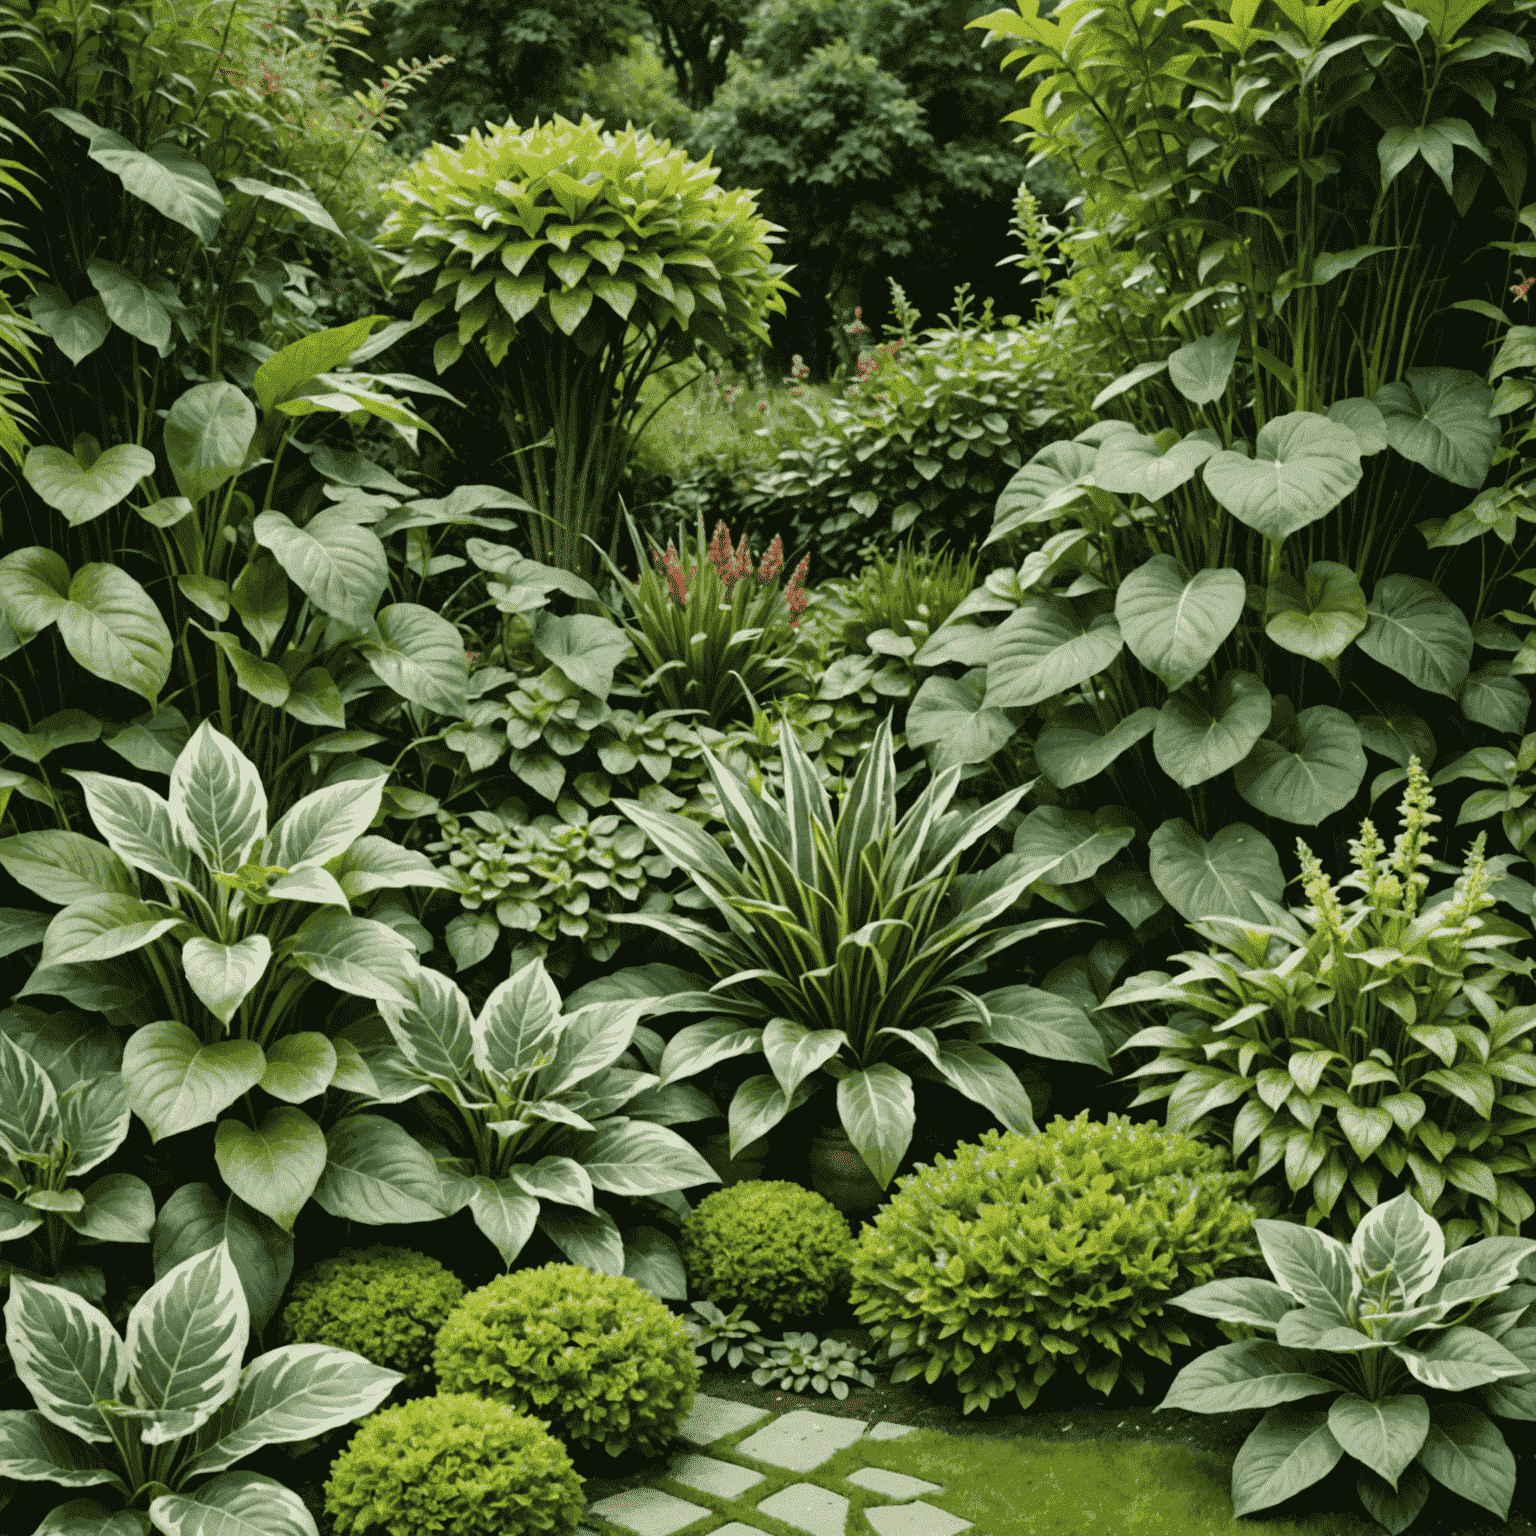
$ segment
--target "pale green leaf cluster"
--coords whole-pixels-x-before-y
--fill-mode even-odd
[[[220,1532],[259,1531],[265,1536],[317,1536],[316,1525],[298,1496],[270,1477],[229,1469],[264,1446],[313,1438],[369,1415],[403,1378],[348,1352],[311,1344],[292,1345],[263,1354],[242,1369],[249,1333],[249,1312],[228,1247],[220,1244],[171,1268],[135,1303],[127,1318],[126,1343],[102,1312],[67,1289],[13,1274],[4,1313],[13,1368],[36,1407],[0,1413],[0,1475],[28,1482],[54,1482],[72,1490],[105,1488],[129,1513],[111,1513],[94,1497],[73,1498],[43,1528],[87,1535],[119,1536],[151,1529],[165,1536],[217,1536]]]
[[[1215,1280],[1173,1299],[1182,1309],[1262,1334],[1212,1350],[1181,1370],[1160,1407],[1207,1413],[1267,1409],[1237,1456],[1231,1484],[1235,1513],[1240,1516],[1271,1507],[1321,1480],[1347,1456],[1363,1465],[1355,1486],[1369,1515],[1395,1536],[1418,1518],[1432,1480],[1505,1520],[1516,1488],[1516,1460],[1490,1416],[1536,1421],[1536,1287],[1520,1280],[1536,1280],[1536,1242],[1514,1237],[1486,1237],[1447,1256],[1442,1227],[1406,1192],[1366,1214],[1348,1247],[1313,1228],[1264,1220],[1254,1225],[1273,1278]]]

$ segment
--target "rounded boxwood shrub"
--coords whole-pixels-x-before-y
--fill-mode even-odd
[[[549,1264],[499,1277],[465,1297],[450,1313],[439,1334],[433,1360],[444,1392],[472,1392],[548,1418],[555,1433],[581,1448],[600,1443],[612,1456],[633,1449],[650,1456],[664,1449],[693,1407],[699,1376],[688,1329],[662,1302],[627,1277],[611,1276],[570,1264]]]
[[[743,1301],[775,1322],[812,1316],[824,1310],[833,1296],[846,1288],[854,1241],[846,1218],[821,1195],[789,1181],[748,1180],[704,1197],[681,1225],[681,1248],[690,1287],[727,1312]]]
[[[332,1464],[324,1504],[336,1536],[363,1536],[375,1532],[396,1536],[520,1536],[526,1533],[573,1533],[587,1507],[582,1484],[566,1450],[540,1420],[470,1394],[445,1394],[386,1409],[368,1418]]]
[[[281,1318],[286,1342],[319,1343],[358,1353],[377,1365],[403,1373],[408,1389],[422,1386],[429,1375],[432,1347],[439,1328],[465,1291],[464,1283],[437,1260],[413,1250],[375,1245],[367,1250],[347,1250],[309,1270],[296,1281]]]
[[[1164,1303],[1257,1252],[1251,1233],[1253,1211],[1241,1197],[1247,1178],[1229,1171],[1225,1152],[1154,1124],[1112,1115],[1107,1123],[1090,1122],[1085,1112],[1070,1122],[1059,1117],[1036,1135],[991,1131],[898,1181],[897,1192],[862,1232],[853,1257],[851,1295],[856,1315],[884,1345],[895,1382],[953,1374],[968,1413],[1012,1392],[1026,1409],[1059,1368],[1068,1363],[1096,1389],[1107,1394],[1122,1375],[1140,1392],[1145,1384],[1137,1355],[1171,1363],[1171,1346],[1190,1342]]]

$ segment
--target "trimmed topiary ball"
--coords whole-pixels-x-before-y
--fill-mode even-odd
[[[632,1449],[652,1456],[665,1448],[693,1407],[699,1374],[688,1329],[664,1304],[629,1278],[605,1275],[573,1264],[550,1264],[502,1276],[462,1298],[440,1330],[433,1359],[444,1392],[472,1392],[549,1418],[555,1433],[583,1449],[599,1443],[614,1457]]]
[[[421,1398],[370,1416],[332,1464],[324,1502],[336,1536],[523,1536],[527,1533],[573,1534],[587,1506],[582,1483],[566,1450],[540,1420],[470,1394],[455,1394]]]
[[[727,1312],[742,1301],[774,1322],[817,1315],[846,1287],[854,1244],[851,1230],[844,1216],[822,1196],[790,1181],[744,1181],[706,1196],[681,1224],[681,1247],[690,1287]]]
[[[1247,1177],[1229,1172],[1225,1152],[1157,1125],[1112,1115],[1108,1123],[1089,1122],[1086,1112],[1070,1122],[1059,1117],[1036,1135],[991,1131],[898,1181],[897,1192],[862,1232],[853,1256],[851,1296],[857,1316],[884,1345],[894,1381],[954,1375],[968,1413],[1012,1392],[1024,1409],[1065,1363],[1106,1395],[1122,1375],[1140,1392],[1145,1382],[1136,1355],[1171,1363],[1171,1346],[1191,1343],[1164,1303],[1258,1252],[1251,1233],[1253,1210],[1240,1197]]]
[[[348,1250],[316,1266],[298,1279],[282,1315],[282,1331],[287,1342],[320,1343],[356,1352],[377,1365],[402,1372],[406,1388],[419,1388],[428,1381],[433,1343],[441,1325],[465,1291],[464,1283],[435,1259],[414,1250],[378,1246],[365,1250]]]

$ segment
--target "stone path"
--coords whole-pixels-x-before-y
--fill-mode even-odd
[[[810,1536],[847,1536],[849,1499],[838,1486],[853,1486],[875,1494],[887,1502],[864,1505],[865,1516],[878,1536],[981,1536],[971,1523],[922,1500],[944,1490],[939,1485],[879,1468],[862,1468],[841,1479],[824,1475],[822,1481],[794,1481],[763,1497],[774,1471],[810,1476],[842,1450],[866,1436],[859,1422],[804,1409],[777,1415],[699,1393],[691,1416],[681,1425],[678,1437],[694,1450],[675,1454],[664,1468],[650,1475],[652,1482],[668,1481],[707,1497],[752,1503],[756,1510]],[[761,1528],[730,1518],[711,1506],[649,1485],[614,1494],[590,1505],[586,1513],[606,1526],[637,1536],[669,1536],[698,1524],[698,1536],[764,1536]],[[880,1422],[867,1431],[870,1439],[885,1440],[913,1432],[908,1426]],[[581,1526],[577,1536],[598,1536],[591,1526]],[[721,1523],[702,1525],[708,1516]],[[754,1432],[734,1439],[755,1424]]]

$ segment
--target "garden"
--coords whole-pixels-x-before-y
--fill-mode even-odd
[[[0,0],[0,1525],[24,1536],[1020,1536],[1024,1533],[1531,1536],[1536,1508],[1536,736],[1528,718],[1536,656],[1536,0],[590,0]]]

